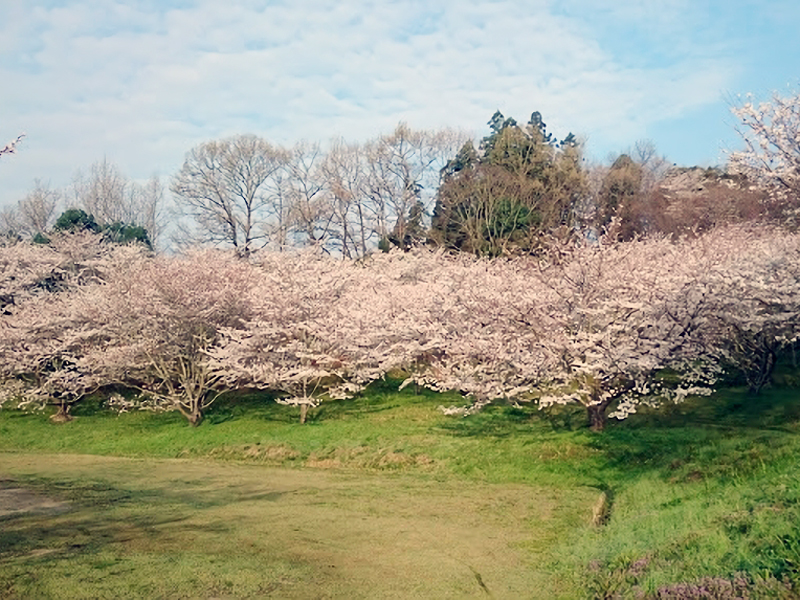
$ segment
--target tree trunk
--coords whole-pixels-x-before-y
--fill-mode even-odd
[[[50,418],[53,422],[58,423],[62,423],[67,422],[73,420],[73,417],[68,413],[69,409],[69,404],[62,402],[58,405],[59,407],[57,413],[51,416]]]
[[[300,407],[300,423],[303,424],[306,422],[306,419],[309,407],[308,404],[301,404]]]
[[[587,406],[587,409],[589,420],[590,429],[595,432],[602,432],[605,428],[607,420],[606,410],[608,406],[607,402],[593,405]]]
[[[776,352],[771,349],[765,349],[761,351],[758,362],[752,370],[747,373],[749,392],[755,395],[759,394],[761,390],[771,378],[773,373],[776,361]]]
[[[204,417],[202,413],[199,409],[195,409],[186,415],[189,422],[192,427],[198,427]]]

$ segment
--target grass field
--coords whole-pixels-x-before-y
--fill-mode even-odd
[[[800,390],[772,389],[753,399],[738,389],[612,425],[602,434],[590,434],[580,411],[541,412],[532,407],[494,406],[468,418],[445,417],[435,408],[459,399],[427,393],[395,392],[388,384],[354,400],[323,405],[301,426],[294,411],[256,395],[241,395],[219,403],[199,428],[188,428],[178,415],[139,413],[114,415],[89,402],[75,410],[76,420],[56,426],[43,415],[0,410],[0,598],[737,598],[800,598]],[[698,596],[703,588],[718,595]]]

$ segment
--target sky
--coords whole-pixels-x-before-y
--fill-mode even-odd
[[[488,133],[487,121],[496,110],[525,123],[533,111],[541,112],[549,130],[559,139],[572,132],[584,140],[587,159],[600,162],[644,139],[652,140],[661,154],[680,166],[725,164],[724,150],[739,147],[730,106],[749,93],[764,101],[773,94],[792,95],[800,91],[800,3],[795,0],[225,0],[0,0],[0,147],[24,131],[26,135],[16,154],[0,156],[0,207],[10,206],[26,195],[37,178],[55,188],[68,187],[76,173],[105,158],[131,179],[143,180],[155,174],[169,182],[190,149],[204,141],[253,132],[274,144],[289,146],[301,140],[327,142],[339,136],[355,143],[390,132],[401,121],[416,129],[459,128],[479,138]]]

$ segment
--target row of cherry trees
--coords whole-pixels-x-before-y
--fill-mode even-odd
[[[209,405],[224,392],[248,387],[280,391],[280,401],[301,406],[301,415],[324,399],[346,398],[390,372],[406,374],[406,381],[438,390],[458,390],[470,397],[469,411],[495,399],[536,402],[540,407],[577,402],[587,408],[592,428],[602,430],[608,415],[623,418],[642,405],[710,392],[724,368],[741,369],[755,390],[766,382],[780,347],[795,342],[800,324],[800,236],[769,228],[731,227],[686,240],[652,239],[578,246],[552,245],[546,255],[511,259],[485,259],[425,251],[377,253],[358,261],[341,261],[316,252],[255,253],[247,259],[221,250],[195,251],[179,257],[154,256],[142,247],[110,244],[91,234],[65,234],[42,246],[23,242],[0,247],[0,370],[4,384],[2,400],[28,406],[59,405],[62,418],[86,394],[116,386],[141,392],[132,399],[114,395],[119,406],[178,410],[193,424],[198,424]]]

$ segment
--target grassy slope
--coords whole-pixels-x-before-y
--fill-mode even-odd
[[[794,577],[800,564],[800,436],[800,392],[768,391],[754,400],[735,390],[657,415],[638,415],[598,436],[585,431],[581,413],[542,414],[527,408],[494,407],[466,419],[442,417],[434,408],[457,400],[428,394],[397,394],[386,387],[356,400],[325,405],[302,427],[293,411],[251,395],[220,404],[199,429],[186,428],[177,416],[140,413],[117,416],[83,407],[75,421],[56,427],[43,416],[0,412],[0,474],[70,500],[77,509],[64,514],[7,518],[0,542],[0,595],[47,595],[51,589],[66,590],[66,581],[88,581],[99,598],[141,583],[141,592],[153,597],[260,597],[273,590],[278,597],[387,597],[420,594],[424,597],[477,597],[489,591],[496,597],[610,597],[615,590],[622,597],[705,576]],[[63,533],[85,530],[85,544],[75,553],[49,534],[52,519],[61,520]],[[609,521],[602,527],[590,526],[592,507],[602,490],[611,500]],[[125,461],[77,457],[73,453],[136,457]],[[130,537],[108,524],[134,523]]]

